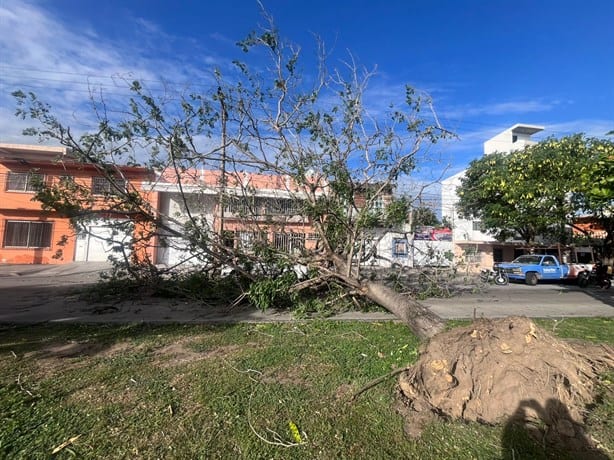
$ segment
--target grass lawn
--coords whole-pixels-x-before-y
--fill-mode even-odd
[[[350,402],[351,396],[368,382],[416,359],[418,342],[402,324],[314,321],[285,324],[245,324],[218,326],[72,325],[0,326],[0,458],[133,458],[360,459],[497,459],[513,457],[501,450],[502,427],[450,422],[432,424],[419,440],[410,440],[403,433],[403,420],[393,410],[395,378],[391,378]],[[610,453],[614,452],[614,374],[610,373],[601,382],[602,397],[588,420],[589,431]],[[614,320],[597,318],[539,322],[542,326],[562,336],[614,344]],[[531,454],[523,458],[566,458],[565,453],[545,452],[538,446],[524,446],[520,437],[518,446]]]

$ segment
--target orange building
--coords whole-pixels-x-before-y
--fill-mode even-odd
[[[86,231],[77,235],[66,216],[56,211],[43,210],[40,202],[33,199],[40,184],[51,185],[67,180],[91,190],[92,196],[100,198],[112,192],[113,184],[93,166],[81,163],[72,156],[68,148],[13,144],[0,144],[0,263],[21,264],[60,264],[75,261],[106,261],[119,240],[130,241],[136,232],[143,233],[143,226],[138,223],[138,217],[129,217],[123,212],[96,214],[97,205],[94,201],[92,210],[95,217],[88,222]],[[142,182],[151,178],[148,169],[137,167],[120,167],[121,180],[115,182],[142,193]],[[115,220],[136,222],[136,225],[126,225],[124,235],[119,234],[106,223],[110,218]],[[152,205],[157,205],[156,193],[145,196]]]
[[[607,233],[604,227],[591,216],[587,216],[583,217],[580,217],[575,220],[572,228],[574,236],[587,236],[594,239],[603,239],[607,237]]]
[[[189,226],[192,219],[205,232],[224,233],[224,244],[229,247],[248,248],[255,243],[266,244],[283,252],[294,252],[315,247],[318,237],[310,220],[304,213],[302,206],[305,195],[298,185],[288,176],[239,172],[226,173],[223,184],[221,171],[211,170],[191,170],[181,171],[181,187],[176,172],[172,170],[166,170],[159,175],[154,183],[150,184],[151,190],[158,193],[158,209],[164,224],[181,234],[184,226]],[[188,240],[175,235],[162,235],[159,239],[153,260],[159,264],[174,265],[186,261],[197,262],[190,250]],[[224,200],[221,206],[220,195],[223,190]]]

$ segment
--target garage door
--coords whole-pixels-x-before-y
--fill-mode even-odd
[[[125,246],[131,242],[131,234],[120,227],[115,227],[122,221],[105,222],[99,221],[87,226],[86,230],[78,234],[77,238],[75,256],[75,261],[93,261],[100,262],[109,260],[109,256],[113,255],[120,258],[122,257],[122,252],[116,250],[123,245],[127,255],[130,249]]]

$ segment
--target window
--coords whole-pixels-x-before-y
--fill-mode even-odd
[[[105,177],[93,177],[92,182],[92,193],[95,195],[117,195],[119,190],[125,191],[125,181],[122,179],[113,178],[112,181]]]
[[[385,205],[384,200],[382,196],[377,196],[374,200],[372,204],[372,209],[376,211],[382,211],[385,207]]]
[[[274,233],[274,247],[282,251],[290,253],[303,250],[305,246],[305,233]]]
[[[52,223],[48,222],[26,221],[7,221],[4,236],[4,247],[17,247],[40,248],[51,247]]]
[[[523,255],[513,260],[513,263],[519,264],[532,265],[538,265],[541,261],[541,256],[537,255]]]
[[[235,244],[235,232],[233,231],[224,231],[223,234],[223,245],[228,248],[234,248]]]
[[[73,185],[75,184],[75,180],[74,176],[68,175],[62,175],[64,176],[59,176],[58,181],[60,185]]]
[[[296,215],[301,213],[303,204],[300,200],[286,199],[265,199],[264,206],[266,214],[279,215]]]
[[[463,253],[465,259],[468,264],[481,263],[481,254],[476,247],[466,247],[468,248],[464,248]]]
[[[224,202],[224,211],[232,214],[239,215],[249,215],[253,208],[253,200],[245,197],[240,197],[225,197]]]
[[[39,191],[41,183],[45,180],[43,174],[8,172],[6,191],[33,192]]]
[[[238,231],[237,234],[239,247],[245,249],[252,249],[256,244],[263,245],[267,244],[267,236],[266,232],[240,231]]]
[[[553,257],[545,257],[543,260],[542,265],[547,266],[555,266],[556,264]]]
[[[408,243],[407,239],[401,238],[394,238],[392,245],[392,253],[393,257],[408,257]]]
[[[472,228],[474,231],[478,231],[482,232],[484,229],[483,225],[481,221],[472,221]]]
[[[516,143],[518,141],[518,137],[517,135],[513,135],[512,138],[512,143]]]

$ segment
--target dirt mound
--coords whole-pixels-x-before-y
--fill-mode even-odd
[[[520,424],[532,420],[540,421],[561,435],[575,437],[584,420],[585,408],[593,401],[596,376],[607,366],[614,367],[614,354],[612,349],[604,346],[588,345],[563,341],[538,328],[530,319],[522,317],[510,317],[496,320],[479,320],[468,326],[439,334],[426,344],[417,363],[399,377],[399,403],[397,407],[406,417],[408,435],[419,435],[425,422],[437,416],[449,419],[458,419],[493,424],[516,419]]]

